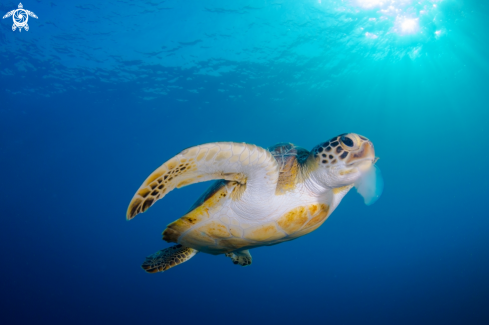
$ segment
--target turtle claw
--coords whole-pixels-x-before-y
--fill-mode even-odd
[[[224,254],[228,257],[232,259],[233,264],[238,265],[238,264],[242,266],[247,266],[252,264],[252,258],[248,250],[244,250],[242,251],[238,251]]]

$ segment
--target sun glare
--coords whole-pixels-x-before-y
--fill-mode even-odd
[[[410,34],[416,32],[418,28],[417,20],[415,19],[404,19],[404,20],[401,24],[401,29],[403,33]]]
[[[427,21],[426,17],[435,15],[438,8],[438,4],[445,0],[355,0],[346,0],[346,2],[355,7],[364,9],[369,14],[368,21],[370,25],[362,27],[369,31],[365,35],[369,38],[377,38],[372,36],[380,35],[377,30],[374,35],[372,32],[376,29],[374,24],[378,23],[378,25],[383,24],[385,25],[384,21],[391,21],[392,23],[390,30],[384,30],[382,34],[387,35],[392,31],[401,36],[423,33],[424,26],[420,26],[420,18],[425,17],[423,21]],[[440,36],[437,31],[436,37]]]

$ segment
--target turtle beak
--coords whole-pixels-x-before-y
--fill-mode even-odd
[[[345,162],[347,166],[359,164],[365,161],[370,161],[371,164],[375,164],[378,158],[375,157],[375,151],[373,145],[370,141],[364,141],[360,147],[356,150],[351,152]]]

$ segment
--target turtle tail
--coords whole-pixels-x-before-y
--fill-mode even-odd
[[[163,272],[175,266],[183,263],[187,261],[195,255],[198,251],[192,248],[186,247],[179,244],[174,246],[161,250],[149,256],[147,256],[145,261],[143,262],[142,267],[146,272],[151,273]]]

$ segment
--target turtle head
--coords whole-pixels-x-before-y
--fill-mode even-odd
[[[318,168],[314,173],[314,177],[319,184],[327,188],[335,188],[354,184],[358,191],[364,198],[366,204],[372,204],[381,194],[383,187],[383,183],[380,171],[375,165],[377,160],[372,142],[364,136],[353,133],[339,135],[315,147],[311,152],[311,157]]]

